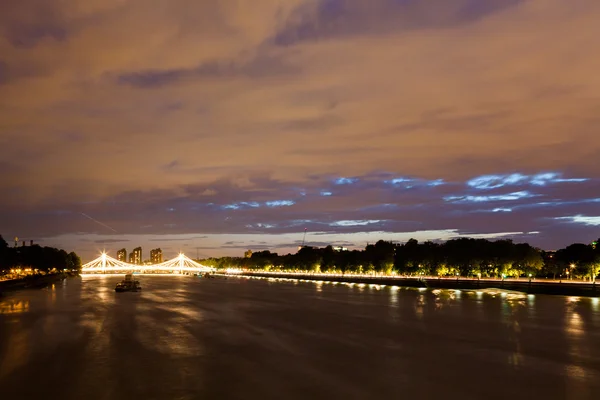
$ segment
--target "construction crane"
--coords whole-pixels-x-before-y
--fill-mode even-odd
[[[307,228],[304,229],[304,233],[303,240],[301,246],[298,247],[298,251],[299,251],[303,248],[305,244],[305,240],[307,231]]]

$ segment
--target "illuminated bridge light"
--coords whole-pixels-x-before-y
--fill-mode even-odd
[[[213,272],[217,270],[211,267],[205,266],[194,261],[181,253],[175,258],[159,264],[149,265],[142,265],[132,264],[120,261],[109,256],[104,251],[99,257],[83,265],[81,274],[116,272],[138,272],[142,273],[147,272],[172,271],[181,273],[183,272],[198,273]]]

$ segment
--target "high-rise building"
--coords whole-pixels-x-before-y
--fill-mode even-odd
[[[152,264],[159,264],[163,262],[163,259],[162,250],[159,248],[155,249],[152,249],[150,252],[150,260]]]
[[[117,259],[118,261],[127,262],[127,252],[125,248],[123,248],[117,251]]]
[[[132,260],[130,255],[130,263],[140,265],[142,264],[142,248],[140,247],[136,247],[138,248],[134,248],[132,254],[133,255]]]

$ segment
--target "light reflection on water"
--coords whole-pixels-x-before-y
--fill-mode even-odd
[[[398,290],[391,288],[390,292],[389,290],[389,294],[390,306],[393,307],[397,307],[398,305],[398,296],[399,298]]]
[[[8,299],[0,302],[0,314],[17,314],[27,312],[29,311],[29,300],[24,300]]]
[[[573,296],[566,298],[564,315],[566,328],[565,329],[568,351],[570,362],[565,367],[564,372],[570,379],[568,383],[569,391],[572,395],[572,399],[582,398],[586,398],[592,395],[590,389],[586,383],[590,377],[589,371],[581,366],[581,362],[589,357],[589,353],[593,353],[593,348],[598,347],[597,343],[590,344],[586,337],[588,336],[590,327],[586,327],[586,320],[585,316],[590,310],[594,310],[593,303],[595,299],[587,299]],[[588,302],[591,307],[587,308]],[[598,336],[596,340],[600,339]]]
[[[114,286],[121,276],[71,280],[48,291],[31,291],[15,293],[0,302],[0,384],[9,398],[163,399],[182,398],[313,399],[401,397],[414,398],[438,398],[441,392],[449,398],[479,398],[493,386],[492,398],[514,398],[514,392],[524,395],[520,398],[541,398],[596,399],[600,389],[600,318],[597,299],[533,296],[496,290],[474,291],[411,289],[392,286],[264,279],[205,280],[189,277],[140,277],[143,292],[115,294]],[[27,385],[26,376],[36,375],[39,385]],[[69,376],[69,385],[63,384],[65,376]],[[456,385],[466,378],[469,384]]]

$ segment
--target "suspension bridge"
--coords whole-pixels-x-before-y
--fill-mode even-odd
[[[83,265],[81,274],[97,274],[136,273],[172,273],[176,274],[195,273],[206,273],[214,272],[216,268],[208,267],[196,262],[181,253],[176,257],[159,264],[147,265],[143,265],[133,264],[117,260],[103,252],[99,257]]]

